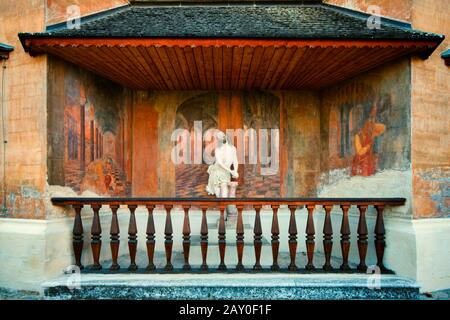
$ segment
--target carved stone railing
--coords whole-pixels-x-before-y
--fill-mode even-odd
[[[173,234],[171,213],[174,206],[181,206],[184,211],[182,246],[184,257],[184,264],[181,270],[185,272],[193,271],[189,262],[191,235],[189,214],[192,207],[201,208],[200,242],[202,261],[199,271],[204,272],[216,271],[221,272],[229,270],[225,263],[225,253],[227,245],[226,236],[225,209],[227,205],[235,205],[238,211],[236,225],[236,247],[238,262],[234,270],[240,272],[247,271],[242,261],[244,249],[244,232],[243,217],[244,207],[251,207],[255,210],[254,234],[253,238],[255,262],[250,271],[264,271],[260,263],[262,243],[261,209],[265,206],[270,206],[272,210],[271,238],[272,258],[271,271],[286,270],[290,272],[316,271],[313,261],[316,243],[315,239],[314,214],[317,207],[324,209],[325,213],[323,232],[323,248],[325,263],[321,268],[326,272],[340,271],[345,272],[367,272],[366,259],[369,234],[366,221],[366,212],[369,206],[374,206],[377,214],[374,232],[374,243],[378,266],[382,273],[391,273],[384,266],[383,262],[385,243],[385,233],[383,213],[386,206],[403,206],[406,200],[402,198],[365,198],[359,199],[337,198],[322,198],[232,199],[166,198],[52,198],[53,204],[71,206],[75,209],[75,215],[73,231],[73,247],[76,265],[83,269],[81,262],[84,241],[81,211],[83,207],[89,206],[93,211],[93,218],[91,230],[91,243],[93,263],[86,271],[101,271],[100,256],[102,232],[99,213],[102,206],[109,206],[112,212],[110,232],[110,242],[112,263],[109,269],[112,273],[120,268],[118,264],[119,238],[118,210],[120,206],[127,206],[130,213],[128,233],[128,243],[130,264],[128,268],[129,273],[139,271],[136,264],[137,244],[137,229],[135,213],[138,206],[146,207],[148,214],[146,233],[146,241],[148,265],[144,271],[151,272],[156,270],[154,261],[155,245],[155,235],[154,210],[157,205],[165,208],[165,218],[164,241],[166,264],[162,271],[169,272],[174,270],[172,263]],[[207,209],[218,209],[220,213],[218,228],[218,241],[220,264],[213,271],[207,264],[208,236]],[[281,268],[278,263],[280,240],[280,231],[278,219],[278,210],[281,205],[287,205],[290,211],[288,246],[290,258],[289,266]],[[341,246],[342,264],[338,270],[333,269],[331,262],[333,243],[333,233],[331,217],[333,207],[340,207],[342,211],[341,234]],[[306,241],[307,263],[303,269],[296,266],[297,242],[297,208],[307,208],[306,225]],[[359,264],[354,271],[349,265],[350,236],[349,213],[350,206],[357,206],[359,213],[358,232],[358,241]]]

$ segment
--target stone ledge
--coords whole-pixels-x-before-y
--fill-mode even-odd
[[[105,275],[91,274],[81,276],[79,284],[80,289],[69,290],[68,285],[74,285],[73,276],[65,276],[43,284],[46,299],[150,299],[154,300],[163,299],[190,300],[198,299],[239,300],[251,300],[255,299],[270,300],[307,300],[380,299],[420,299],[419,287],[415,282],[401,277],[384,275],[379,278],[379,284],[373,276],[361,275],[331,275],[327,274],[317,275],[260,274],[256,275],[242,274],[225,275],[221,274],[212,274],[198,275],[194,274],[138,275],[129,274],[125,275]],[[379,289],[372,289],[368,286],[376,284]]]

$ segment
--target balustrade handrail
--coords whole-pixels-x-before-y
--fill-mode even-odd
[[[153,261],[155,249],[155,227],[153,215],[155,207],[162,204],[166,212],[164,232],[164,244],[166,256],[165,271],[173,271],[172,259],[173,233],[171,213],[174,206],[181,206],[184,212],[182,245],[184,258],[183,271],[190,271],[189,255],[191,243],[191,232],[189,218],[189,212],[192,207],[200,207],[202,212],[201,220],[200,241],[202,260],[200,270],[204,272],[209,270],[207,262],[208,236],[207,210],[218,207],[220,214],[218,229],[218,241],[220,260],[217,271],[227,271],[225,263],[226,236],[225,211],[227,205],[236,205],[237,210],[236,233],[236,245],[238,260],[236,271],[240,272],[246,270],[243,264],[244,236],[243,213],[245,207],[250,205],[256,211],[253,232],[255,258],[254,271],[263,270],[260,262],[262,243],[262,227],[260,213],[263,205],[270,205],[272,212],[271,241],[273,263],[270,269],[275,272],[280,270],[278,259],[280,241],[280,229],[278,219],[278,211],[281,205],[287,205],[290,212],[288,232],[290,263],[286,270],[293,272],[299,270],[296,264],[297,242],[297,234],[296,210],[303,207],[307,208],[306,237],[307,264],[303,270],[312,271],[316,269],[313,263],[316,234],[313,217],[316,206],[321,206],[325,211],[323,231],[323,249],[325,257],[325,263],[322,268],[327,273],[335,270],[331,263],[331,257],[333,246],[333,233],[331,213],[334,206],[338,206],[342,209],[341,236],[340,242],[343,261],[339,269],[345,272],[367,272],[366,258],[369,235],[366,219],[366,212],[369,206],[374,206],[377,212],[374,233],[374,241],[378,267],[382,273],[392,273],[383,264],[385,244],[385,233],[383,213],[386,206],[400,206],[406,203],[405,198],[141,198],[65,197],[52,197],[53,205],[71,205],[75,210],[73,233],[73,247],[76,265],[82,269],[81,259],[84,241],[81,211],[83,207],[90,206],[94,212],[91,229],[91,246],[94,263],[89,270],[99,270],[103,268],[99,261],[102,241],[102,231],[99,214],[101,206],[109,206],[112,212],[110,232],[110,242],[112,261],[109,271],[119,270],[118,255],[120,240],[117,213],[121,205],[127,206],[130,213],[128,232],[128,242],[130,262],[128,270],[135,273],[138,269],[136,262],[137,245],[138,239],[135,212],[138,206],[145,206],[149,212],[146,231],[148,263],[146,271],[150,272],[156,269]],[[350,248],[349,208],[356,205],[360,214],[357,229],[358,237],[357,243],[360,262],[355,271],[351,269],[348,261]]]
[[[401,206],[406,203],[406,198],[168,198],[156,197],[152,198],[140,197],[52,197],[51,200],[54,205],[74,205],[78,204],[89,205],[93,204],[114,205],[145,205],[149,204],[158,205],[172,204],[181,205],[191,205],[195,206],[202,205],[240,205],[255,205],[259,204],[264,205],[295,205],[299,206],[312,205],[374,205]]]

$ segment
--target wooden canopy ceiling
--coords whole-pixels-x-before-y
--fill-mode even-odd
[[[436,47],[436,43],[431,41],[367,40],[289,40],[231,39],[183,39],[163,38],[111,39],[89,38],[36,38],[25,40],[25,46],[31,54],[47,53],[52,54],[120,84],[133,89],[176,90],[215,89],[219,90],[244,89],[281,89],[288,90],[311,89],[320,89],[350,78],[388,62],[410,54],[427,54]]]

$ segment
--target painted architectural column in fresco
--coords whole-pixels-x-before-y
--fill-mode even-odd
[[[84,175],[86,163],[85,162],[85,109],[87,101],[84,86],[80,86],[80,169],[82,177]]]

